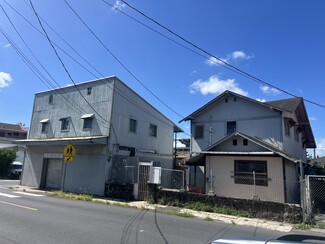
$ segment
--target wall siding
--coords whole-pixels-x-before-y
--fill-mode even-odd
[[[231,197],[245,199],[250,199],[254,196],[255,189],[253,185],[237,184],[234,183],[234,163],[235,160],[263,160],[267,161],[267,167],[268,177],[272,180],[268,181],[268,186],[256,186],[256,194],[258,198],[264,201],[272,201],[284,203],[285,201],[284,194],[284,190],[282,158],[278,157],[245,157],[241,156],[237,157],[225,156],[207,156],[206,161],[207,177],[211,176],[210,175],[210,170],[212,170],[214,179],[213,190],[216,195],[226,197]],[[208,193],[210,184],[208,182],[206,185],[206,193]]]
[[[282,135],[281,122],[282,118],[280,112],[265,108],[264,106],[247,101],[238,97],[235,103],[232,96],[228,98],[228,103],[221,101],[203,112],[192,121],[191,125],[192,135],[194,135],[194,127],[197,125],[204,125],[204,137],[201,139],[196,139],[192,137],[192,141],[191,146],[192,152],[199,152],[219,141],[227,135],[227,121],[237,121],[237,131],[253,136],[257,136],[263,139],[271,138],[278,143],[282,143]],[[210,126],[213,132],[214,133],[210,134]]]

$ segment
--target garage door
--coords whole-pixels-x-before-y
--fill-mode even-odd
[[[47,167],[46,181],[45,186],[47,188],[56,189],[60,189],[61,187],[62,169],[62,159],[49,159]]]

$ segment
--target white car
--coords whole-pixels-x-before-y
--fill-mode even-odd
[[[14,161],[14,162],[10,164],[9,169],[9,170],[8,174],[10,178],[20,178],[22,172],[22,168],[23,164],[22,163],[18,161]]]

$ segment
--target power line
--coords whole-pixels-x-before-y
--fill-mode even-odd
[[[241,75],[251,79],[259,83],[276,89],[286,94],[296,98],[300,98],[300,97],[283,89],[261,79],[243,70],[236,67],[236,66],[232,65],[208,51],[202,48],[190,41],[184,37],[178,34],[169,28],[163,25],[151,17],[150,17],[141,11],[131,5],[127,2],[123,0],[120,0],[133,10],[162,28],[191,46],[200,51],[214,58],[224,65],[222,66],[228,68],[234,72]],[[325,108],[325,105],[320,104],[316,102],[306,99],[303,98],[303,100],[309,103],[320,107]]]
[[[179,117],[183,118],[185,117],[181,115],[164,102],[147,87],[140,79],[136,77],[134,73],[124,65],[121,61],[102,41],[92,30],[78,14],[66,0],[64,0],[65,2],[72,11],[84,25],[99,42],[120,65],[137,81],[152,95],[166,107],[173,112],[179,116]]]
[[[127,95],[117,87],[115,87],[114,91],[128,101],[150,116],[160,121],[168,126],[171,124],[167,124],[167,123],[151,113],[144,108],[135,101],[127,96]],[[47,25],[55,34],[59,36],[61,40],[69,46],[78,56],[84,60],[87,60],[77,51],[57,32],[49,25],[45,22],[45,20],[39,15],[40,19],[47,24]],[[29,24],[43,36],[46,38],[46,37],[43,33],[21,14],[12,6],[4,0],[3,0],[7,5]],[[72,58],[69,54],[52,41],[55,46],[59,48],[62,51],[75,62],[89,73],[95,77],[95,78],[99,79],[100,78],[86,68],[80,63],[76,60]],[[105,76],[87,61],[88,66],[89,65],[98,73],[103,77]],[[31,64],[27,64],[25,59],[22,58],[23,60],[29,68],[33,65]],[[113,88],[109,86],[104,82],[102,81],[103,85],[104,84],[111,89]],[[38,74],[37,75],[33,69],[32,71],[40,78]],[[28,7],[32,9],[29,5],[25,2]],[[58,84],[59,88],[60,90],[60,86]],[[54,88],[53,84],[52,87]],[[42,80],[41,81],[44,83]]]
[[[44,33],[56,56],[60,62],[64,70],[68,76],[71,81],[73,82],[74,86],[77,90],[81,96],[89,106],[98,116],[109,124],[110,124],[113,132],[115,136],[116,141],[118,144],[118,139],[113,125],[110,121],[106,120],[103,116],[99,114],[96,110],[88,101],[81,92],[77,85],[76,84],[61,58],[53,44],[44,27],[36,11],[32,2],[32,0],[29,0],[30,3],[34,13]]]

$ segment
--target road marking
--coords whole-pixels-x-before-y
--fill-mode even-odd
[[[29,196],[40,197],[45,196],[43,195],[35,194],[26,192],[22,192],[16,191],[13,193],[25,195]]]
[[[9,202],[1,201],[0,202],[1,203],[17,207],[29,210],[35,211],[39,210],[34,208],[33,208],[22,205],[14,204]]]
[[[2,196],[10,198],[20,198],[20,196],[12,195],[10,194],[0,193],[0,196]]]

